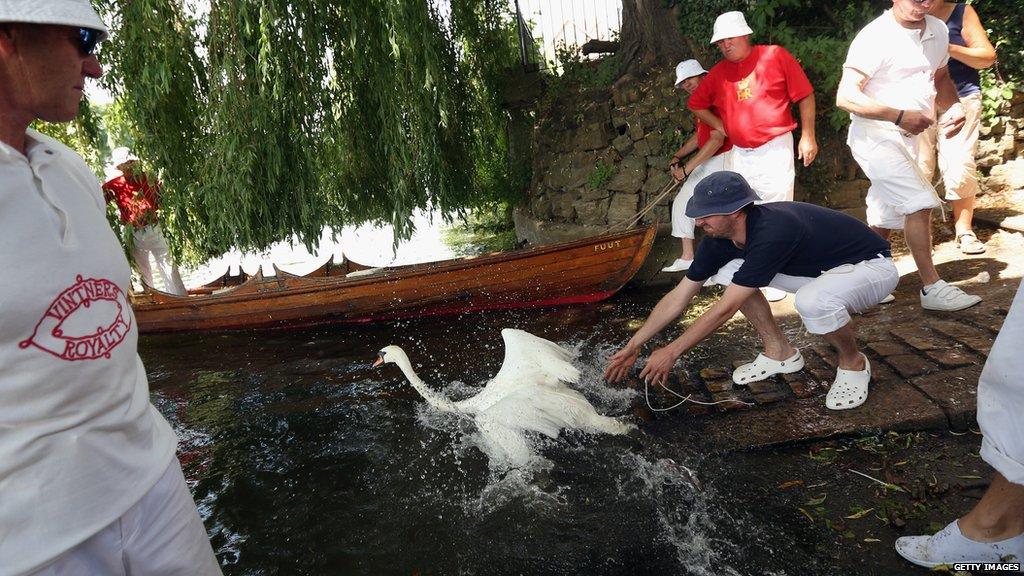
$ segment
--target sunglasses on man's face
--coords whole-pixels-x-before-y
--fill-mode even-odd
[[[84,56],[89,56],[95,54],[96,48],[100,41],[101,33],[99,30],[92,29],[83,27],[78,29],[78,37],[79,47]]]

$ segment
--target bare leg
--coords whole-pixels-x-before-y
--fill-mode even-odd
[[[682,247],[682,258],[685,260],[693,260],[695,255],[694,246],[694,239],[685,237],[681,239]]]
[[[905,240],[916,264],[923,285],[930,285],[940,280],[932,260],[931,215],[931,209],[926,209],[907,215],[905,219]]]
[[[888,240],[891,234],[891,230],[872,226],[870,228],[885,239]]]
[[[838,367],[842,369],[849,370],[860,371],[865,369],[865,365],[864,358],[861,354],[856,341],[856,333],[851,322],[833,332],[823,335],[823,338],[831,344],[838,352]]]
[[[964,233],[972,231],[973,218],[975,198],[971,196],[969,199],[951,200],[952,212],[955,228],[955,232],[957,236]]]
[[[762,292],[758,290],[753,293],[740,308],[740,310],[757,331],[762,341],[764,348],[764,355],[774,360],[784,360],[793,356],[796,352],[796,348],[788,341],[772,314],[770,306]]]
[[[997,471],[988,489],[975,507],[958,521],[962,534],[973,541],[990,542],[1004,540],[1024,533],[1024,485],[1013,484]]]

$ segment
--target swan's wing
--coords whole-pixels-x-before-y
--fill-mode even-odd
[[[478,412],[477,418],[494,422],[515,430],[523,430],[540,433],[555,439],[563,428],[577,428],[585,420],[587,411],[594,412],[588,401],[578,392],[563,386],[560,390],[525,387],[510,390],[505,396]]]
[[[502,398],[478,412],[476,418],[497,423],[509,428],[540,433],[556,439],[562,429],[576,429],[589,433],[623,434],[632,429],[631,425],[621,422],[617,419],[599,414],[588,400],[579,392],[561,384],[559,389],[531,387],[524,387],[511,390]]]
[[[505,344],[505,357],[500,369],[488,386],[515,387],[522,384],[560,387],[559,382],[578,382],[581,372],[571,364],[572,353],[552,342],[521,330],[511,329],[503,329],[501,333]]]
[[[521,431],[509,427],[498,421],[485,417],[477,417],[476,422],[480,435],[480,448],[488,457],[492,468],[527,467],[540,458]]]

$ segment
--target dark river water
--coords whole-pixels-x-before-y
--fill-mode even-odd
[[[605,385],[601,377],[605,359],[633,333],[665,288],[628,292],[601,304],[569,308],[524,310],[372,325],[230,334],[143,337],[139,349],[148,371],[155,405],[172,423],[180,438],[179,456],[226,575],[314,574],[318,575],[659,574],[821,574],[832,570],[816,561],[816,532],[783,526],[772,504],[742,501],[742,477],[758,477],[768,459],[732,463],[730,456],[708,456],[706,446],[674,444],[632,414],[644,397],[631,388]],[[641,426],[636,436],[590,436],[575,432],[537,442],[549,465],[533,471],[491,470],[472,423],[429,408],[392,364],[370,369],[378,350],[389,343],[403,346],[423,380],[454,399],[469,397],[498,370],[504,354],[500,328],[520,328],[571,348],[584,375],[579,388],[602,414],[622,416]],[[687,426],[685,413],[659,418],[661,426]],[[724,351],[700,347],[691,358],[704,359]]]

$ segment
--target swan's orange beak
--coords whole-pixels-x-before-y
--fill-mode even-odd
[[[384,359],[383,356],[379,354],[377,358],[372,365],[373,369],[379,366],[384,363]]]

